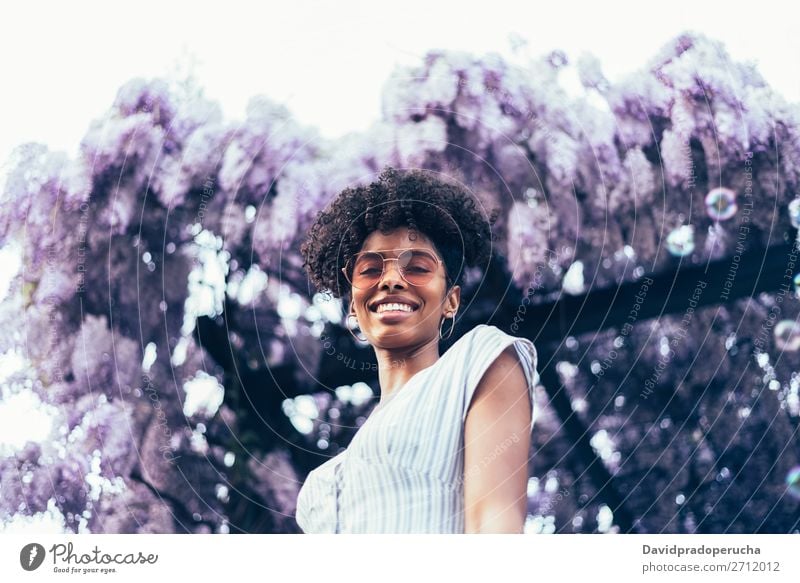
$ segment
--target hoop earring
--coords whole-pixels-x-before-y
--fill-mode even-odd
[[[365,343],[369,341],[366,337],[362,339],[363,338],[358,338],[353,332],[353,331],[350,326],[349,322],[351,317],[352,317],[356,318],[356,322],[357,322],[357,318],[355,314],[348,314],[346,321],[347,322],[347,326],[348,331],[354,339],[360,342]]]
[[[447,335],[443,336],[442,331],[443,325],[445,320],[449,318],[444,317],[440,323],[439,336],[441,340],[449,339],[452,336],[455,324],[455,317],[456,313],[452,313],[452,321],[450,329]]]

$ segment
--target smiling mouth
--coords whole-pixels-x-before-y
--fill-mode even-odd
[[[408,313],[416,311],[419,307],[408,304],[391,302],[393,303],[386,303],[377,305],[370,308],[372,312],[380,314],[383,313]]]

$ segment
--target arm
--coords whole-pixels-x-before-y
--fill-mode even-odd
[[[468,409],[465,425],[464,493],[465,499],[465,533],[522,533],[526,514],[528,469],[531,423],[531,408],[527,383],[515,349],[512,344],[489,367],[478,385]]]

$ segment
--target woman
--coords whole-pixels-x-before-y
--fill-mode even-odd
[[[464,335],[440,356],[438,342],[451,336],[460,305],[460,279],[465,266],[483,266],[491,254],[491,225],[462,188],[418,171],[401,172],[388,168],[369,186],[345,189],[318,218],[301,249],[306,269],[316,287],[344,298],[349,306],[348,320],[355,320],[377,356],[381,400],[355,435],[347,449],[310,472],[298,496],[297,521],[304,532],[379,533],[522,533],[526,514],[527,465],[534,406],[533,389],[538,380],[536,351],[530,340],[512,337],[493,326],[479,325]]]

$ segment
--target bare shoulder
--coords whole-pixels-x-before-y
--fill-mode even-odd
[[[487,369],[478,385],[474,396],[468,408],[468,414],[476,407],[481,410],[483,414],[495,415],[508,413],[509,408],[513,405],[520,405],[520,399],[523,403],[528,401],[528,385],[517,352],[514,345],[510,345],[497,357]],[[514,406],[518,410],[525,407]]]

